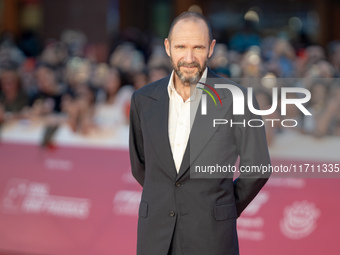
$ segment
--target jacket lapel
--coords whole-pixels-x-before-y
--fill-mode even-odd
[[[169,140],[168,129],[169,103],[169,98],[167,88],[170,76],[162,80],[150,96],[151,98],[150,107],[148,107],[148,119],[151,121],[148,125],[149,136],[151,137],[152,144],[155,149],[156,155],[159,160],[163,165],[170,177],[175,180],[177,173],[173,159],[171,148]]]

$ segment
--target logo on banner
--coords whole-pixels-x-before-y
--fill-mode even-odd
[[[2,200],[0,206],[3,212],[11,214],[18,214],[22,213],[29,214],[43,214],[61,217],[84,219],[88,217],[90,210],[91,202],[87,199],[68,197],[50,195],[50,189],[48,184],[32,182],[25,180],[14,179],[9,182],[6,189]]]
[[[285,207],[284,212],[284,217],[280,223],[280,228],[283,234],[287,237],[291,239],[300,239],[309,236],[316,228],[317,224],[316,222],[320,215],[320,210],[316,207],[314,203],[312,203],[305,201],[300,202],[295,202],[293,205]]]
[[[138,210],[141,199],[141,194],[143,194],[139,191],[125,190],[121,190],[116,193],[114,198],[113,201],[113,210],[115,214],[121,215],[125,215],[134,216],[138,215]]]
[[[244,239],[256,241],[260,241],[264,240],[265,236],[263,229],[265,223],[264,218],[257,214],[262,207],[266,204],[269,199],[270,195],[267,191],[261,191],[248,206],[244,211],[242,215],[238,220],[238,235],[240,239]]]
[[[243,213],[245,215],[253,216],[254,215],[259,211],[262,206],[263,205],[269,200],[269,196],[268,192],[263,191],[259,193],[254,199],[246,208]]]

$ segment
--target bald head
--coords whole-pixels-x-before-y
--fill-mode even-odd
[[[186,21],[201,22],[203,21],[207,28],[209,43],[211,43],[213,39],[212,34],[211,27],[208,21],[204,16],[199,13],[193,12],[183,12],[183,13],[176,17],[172,23],[170,27],[168,35],[168,38],[171,42],[171,36],[174,28],[176,24],[180,21]]]

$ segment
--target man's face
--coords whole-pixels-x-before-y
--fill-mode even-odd
[[[177,76],[185,86],[191,83],[197,83],[201,77],[206,67],[208,58],[212,55],[215,43],[214,39],[209,45],[209,36],[208,29],[204,21],[200,20],[195,20],[185,19],[177,22],[172,31],[169,39],[165,39],[165,48],[167,53],[170,58],[172,66]]]

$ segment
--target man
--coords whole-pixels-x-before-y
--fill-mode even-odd
[[[212,55],[215,43],[212,38],[210,26],[206,19],[201,14],[186,12],[177,17],[172,23],[168,37],[165,41],[165,49],[170,58],[174,70],[170,76],[147,85],[134,93],[131,100],[130,125],[130,154],[132,173],[143,189],[139,212],[137,250],[137,255],[226,255],[239,253],[236,226],[236,219],[261,189],[270,175],[260,176],[256,173],[243,173],[233,182],[232,175],[227,175],[228,178],[191,178],[191,173],[195,166],[201,166],[206,163],[224,165],[234,165],[239,155],[241,166],[266,165],[270,164],[264,129],[238,125],[229,128],[225,125],[213,129],[212,121],[217,112],[227,119],[232,118],[240,123],[241,116],[232,116],[232,95],[227,89],[220,89],[219,93],[223,107],[208,106],[208,114],[202,116],[200,105],[203,94],[201,85],[209,78],[219,77],[206,67],[208,58]],[[247,107],[243,118],[249,119],[260,118],[250,113]],[[229,80],[220,78],[223,84],[233,84],[245,92],[245,89]]]

